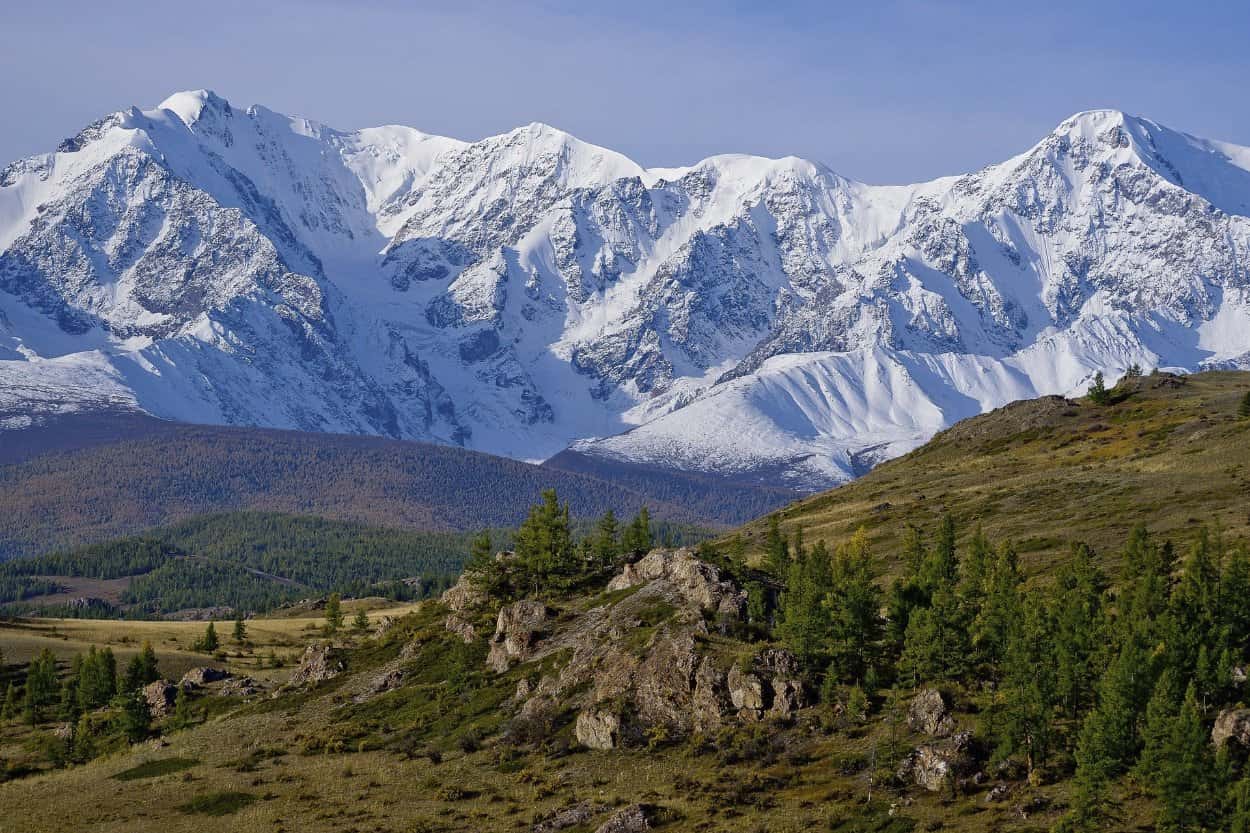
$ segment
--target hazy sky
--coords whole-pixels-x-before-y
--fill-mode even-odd
[[[153,106],[175,90],[208,87],[240,106],[255,103],[345,128],[396,122],[469,140],[542,120],[652,166],[686,164],[713,153],[793,154],[822,161],[844,175],[871,182],[906,182],[974,169],[1020,152],[1074,111],[1098,107],[1123,109],[1198,135],[1250,145],[1250,3],[1034,0],[1030,2],[703,3],[678,0],[619,2],[294,2],[290,0],[131,2],[64,0],[56,3],[2,0],[0,17],[0,162],[50,149],[98,116],[130,105]]]

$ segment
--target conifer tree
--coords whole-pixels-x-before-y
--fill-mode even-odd
[[[871,656],[881,633],[879,617],[881,602],[875,579],[866,530],[860,528],[850,540],[838,548],[822,605],[827,611],[822,615],[828,626],[827,641],[831,665],[842,679],[861,683],[871,667]],[[820,556],[813,550],[812,559],[823,556],[823,545],[818,545]]]
[[[1092,700],[1100,672],[1095,660],[1104,648],[1105,617],[1103,605],[1107,582],[1105,576],[1094,564],[1092,551],[1084,544],[1074,546],[1070,560],[1060,568],[1047,606],[1052,626],[1050,637],[1054,654],[1057,699],[1069,717],[1075,719]]]
[[[534,594],[545,584],[565,586],[577,577],[576,552],[571,535],[568,504],[561,506],[556,491],[550,489],[543,491],[541,502],[534,505],[515,535],[516,559],[523,569]]]
[[[1156,780],[1160,804],[1158,829],[1164,833],[1183,833],[1217,829],[1220,807],[1218,773],[1212,753],[1209,736],[1203,725],[1195,687],[1190,683],[1159,759]]]
[[[233,625],[232,636],[234,642],[238,645],[243,646],[247,641],[247,626],[242,612],[237,612]]]
[[[832,590],[831,564],[827,548],[821,540],[812,551],[790,561],[787,573],[786,589],[781,602],[781,620],[778,626],[778,635],[807,669],[812,670],[820,668],[827,662],[826,655],[830,630],[830,609],[824,602]]]
[[[1151,683],[1147,670],[1148,660],[1146,653],[1135,639],[1130,639],[1124,643],[1116,657],[1101,678],[1098,689],[1098,704],[1086,716],[1082,724],[1076,751],[1078,774],[1082,771],[1095,780],[1105,781],[1126,770],[1136,757],[1139,747],[1137,725],[1138,717],[1150,693]]]
[[[1250,392],[1247,392],[1241,400],[1238,410],[1238,416],[1242,419],[1250,419]]]
[[[591,549],[593,558],[600,567],[610,566],[618,556],[620,547],[619,536],[619,526],[614,512],[609,508],[597,522],[595,530]]]
[[[169,721],[170,729],[184,729],[192,725],[194,719],[190,703],[190,695],[184,688],[178,687],[176,691],[174,709]]]
[[[11,680],[7,686],[4,698],[0,707],[0,720],[12,720],[17,717],[21,709],[21,704],[16,684]]]
[[[1147,783],[1156,784],[1170,743],[1173,724],[1180,709],[1184,694],[1180,689],[1180,678],[1175,669],[1166,667],[1160,675],[1146,708],[1141,730],[1142,740],[1142,751],[1134,770],[1137,776]]]
[[[1006,623],[1003,682],[999,689],[1002,695],[1003,710],[1001,731],[996,752],[999,757],[1022,752],[1029,773],[1046,761],[1052,744],[1054,710],[1056,705],[1056,679],[1052,649],[1048,638],[1052,625],[1042,605],[1031,604],[1019,607],[1018,618]]]
[[[125,691],[132,691],[148,684],[159,678],[156,655],[150,641],[145,640],[139,653],[128,664],[122,688]]]
[[[119,709],[119,714],[117,720],[117,728],[127,739],[131,743],[136,743],[147,737],[150,728],[151,716],[148,702],[141,692],[132,691],[119,695],[115,700],[115,704]]]
[[[352,623],[352,629],[358,635],[362,635],[368,631],[370,623],[368,616],[364,608],[359,608],[354,617]]]
[[[1105,385],[1104,375],[1101,371],[1097,371],[1088,390],[1088,397],[1091,402],[1096,405],[1103,405],[1108,403],[1110,399],[1110,394]]]
[[[650,521],[649,509],[643,506],[627,526],[622,536],[621,547],[624,552],[636,555],[646,553],[653,547],[654,537]]]
[[[768,523],[765,541],[765,560],[768,567],[777,575],[785,576],[789,568],[790,556],[788,541],[781,531],[779,514],[775,513],[768,517]]]
[[[1010,640],[1020,624],[1023,615],[1022,600],[1019,587],[1022,580],[1019,570],[1017,557],[1013,549],[1004,545],[997,555],[983,585],[982,601],[972,622],[972,644],[981,659],[993,668],[998,668],[1005,661]]]
[[[341,597],[339,593],[335,592],[330,594],[327,600],[325,608],[326,632],[331,635],[336,633],[341,629],[343,622],[343,614],[342,610]]]
[[[56,669],[56,660],[50,649],[45,648],[29,663],[25,686],[24,709],[26,719],[33,725],[39,723],[45,718],[47,710],[58,702],[59,688]]]

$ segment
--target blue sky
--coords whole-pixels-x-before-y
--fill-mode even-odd
[[[1024,150],[1070,113],[1096,107],[1120,108],[1198,135],[1250,145],[1250,48],[1250,4],[1243,2],[1039,2],[711,3],[692,1],[406,3],[378,0],[348,3],[271,0],[154,3],[65,0],[55,4],[6,0],[0,37],[0,97],[6,116],[0,135],[0,161],[45,151],[95,118],[130,105],[153,106],[174,90],[208,86],[238,105],[257,103],[345,128],[395,122],[469,140],[541,120],[652,165],[686,164],[716,152],[793,154],[822,161],[844,175],[871,182],[906,182],[974,169]]]

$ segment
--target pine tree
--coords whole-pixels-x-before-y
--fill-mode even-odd
[[[343,615],[341,603],[341,598],[339,593],[335,592],[328,596],[325,608],[325,616],[326,624],[325,629],[328,634],[335,634],[341,629],[343,622]]]
[[[654,539],[650,521],[649,510],[644,506],[627,526],[622,536],[621,549],[626,553],[637,555],[648,552],[652,547]]]
[[[1087,714],[1082,724],[1076,751],[1078,773],[1084,772],[1091,779],[1105,781],[1126,770],[1137,754],[1139,743],[1137,720],[1151,689],[1146,653],[1136,641],[1129,639],[1099,681],[1097,706]]]
[[[354,617],[352,623],[352,629],[358,635],[362,635],[368,631],[370,623],[367,613],[363,608],[359,608]]]
[[[56,704],[59,697],[59,688],[56,669],[56,660],[50,649],[45,648],[29,663],[25,686],[24,710],[27,721],[33,725],[43,721],[48,708]]]
[[[1233,785],[1229,792],[1229,816],[1227,820],[1227,827],[1228,833],[1250,833],[1250,773],[1246,773],[1242,778]]]
[[[933,594],[931,605],[912,611],[904,639],[903,651],[899,661],[900,671],[913,683],[958,678],[968,670],[970,647],[968,624],[963,618],[964,608],[956,594],[950,589],[941,589]]]
[[[1039,604],[1020,605],[1018,618],[1008,623],[1005,637],[1003,682],[998,690],[1002,696],[1002,726],[996,753],[1000,757],[1022,752],[1030,774],[1047,759],[1051,746],[1053,731],[1053,716],[1057,700],[1053,649],[1048,638],[1053,629],[1044,607]]]
[[[781,619],[777,629],[778,635],[808,670],[820,669],[828,661],[826,656],[830,631],[830,610],[825,601],[833,589],[831,563],[828,551],[823,542],[818,542],[811,552],[790,561],[787,573],[786,590],[781,599]]]
[[[610,566],[618,558],[620,545],[619,538],[619,526],[614,512],[609,508],[597,522],[592,543],[592,555],[597,564],[602,567]]]
[[[159,679],[158,663],[156,655],[150,641],[144,640],[140,652],[134,657],[128,665],[123,686],[123,691],[133,691]]]
[[[5,696],[0,707],[0,720],[12,720],[17,717],[21,709],[21,703],[18,693],[18,689],[15,683],[10,681],[6,689]]]
[[[789,546],[785,536],[781,532],[779,514],[774,513],[768,517],[768,523],[765,541],[765,559],[767,567],[776,574],[782,576],[786,575],[789,567],[790,557]]]
[[[981,605],[972,622],[972,644],[980,659],[996,669],[1005,661],[1010,639],[1022,620],[1023,614],[1020,586],[1022,579],[1019,571],[1017,556],[1012,548],[1004,546],[998,553],[989,572],[984,581]]]
[[[83,658],[76,677],[76,693],[79,712],[87,712],[107,705],[116,693],[117,678],[115,657],[109,647],[99,651],[92,645]]]
[[[1220,805],[1217,772],[1208,734],[1203,725],[1195,687],[1191,682],[1176,718],[1172,721],[1170,734],[1160,756],[1156,781],[1161,806],[1157,828],[1164,833],[1184,833],[1217,829]]]
[[[174,709],[169,721],[170,728],[175,730],[187,728],[192,725],[194,719],[190,704],[190,696],[184,688],[178,687],[176,691]]]
[[[879,612],[882,604],[876,583],[866,530],[860,528],[849,542],[839,547],[833,562],[828,591],[823,598],[824,616],[828,628],[827,641],[831,665],[842,679],[862,682],[870,667],[870,658],[882,633]]]
[[[1052,626],[1050,637],[1054,654],[1057,699],[1069,717],[1074,719],[1085,710],[1096,689],[1099,675],[1096,659],[1104,647],[1105,618],[1103,606],[1107,583],[1106,578],[1094,564],[1092,551],[1084,544],[1074,546],[1070,560],[1060,568],[1047,605]]]
[[[1110,395],[1108,390],[1105,385],[1104,375],[1101,371],[1097,371],[1088,390],[1088,397],[1091,402],[1096,405],[1103,405],[1108,403],[1110,399]]]
[[[232,637],[234,642],[238,645],[243,646],[247,641],[247,626],[242,613],[237,611],[233,626]]]
[[[1165,761],[1174,722],[1179,712],[1183,696],[1180,686],[1180,679],[1174,668],[1166,668],[1160,675],[1146,709],[1141,731],[1142,737],[1142,751],[1134,770],[1138,777],[1148,783],[1155,784]]]
[[[1242,419],[1250,419],[1250,392],[1247,392],[1241,400],[1238,410],[1238,416]]]
[[[561,506],[556,491],[550,489],[543,491],[541,502],[532,506],[527,517],[516,532],[515,543],[516,557],[535,595],[544,584],[566,586],[577,578],[576,552],[571,536],[568,504]]]
[[[136,743],[147,737],[150,728],[151,716],[148,702],[141,692],[134,691],[118,695],[114,704],[120,709],[116,724],[118,729],[127,739],[131,743]]]

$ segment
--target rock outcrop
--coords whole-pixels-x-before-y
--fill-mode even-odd
[[[621,724],[620,717],[608,710],[590,709],[579,714],[575,723],[575,735],[579,743],[591,749],[606,750],[615,748],[619,743]]]
[[[758,720],[766,716],[785,720],[806,703],[797,661],[788,651],[777,649],[768,649],[755,658],[749,671],[736,664],[730,669],[726,679],[730,700],[742,720]]]
[[[957,778],[971,770],[974,763],[972,752],[972,735],[968,732],[959,732],[942,741],[917,747],[904,760],[898,769],[897,776],[901,781],[918,785],[935,792],[953,788]]]
[[[1216,747],[1222,747],[1231,741],[1239,745],[1244,749],[1250,749],[1250,709],[1243,708],[1223,709],[1217,716],[1212,729],[1211,740]]]
[[[331,646],[323,644],[313,644],[306,648],[296,669],[287,683],[288,687],[312,686],[333,678],[346,668],[344,661]]]
[[[498,673],[506,671],[514,661],[523,661],[529,658],[535,644],[547,621],[547,609],[543,603],[535,600],[522,600],[501,608],[498,615],[495,633],[492,639],[487,664]]]
[[[908,726],[912,731],[936,737],[949,737],[955,730],[955,721],[941,692],[931,687],[921,691],[913,698],[908,711]]]
[[[535,823],[531,829],[532,833],[553,833],[586,824],[595,816],[606,811],[607,806],[586,801],[581,801],[557,810],[547,817]]]
[[[653,550],[637,562],[625,565],[621,573],[607,585],[610,592],[658,581],[668,582],[688,601],[703,610],[740,618],[745,610],[746,594],[729,581],[722,579],[718,568],[697,558],[693,550],[685,548],[676,550],[660,549]]]
[[[142,694],[148,705],[149,711],[153,717],[162,717],[171,713],[174,708],[178,691],[178,687],[168,680],[161,679],[148,684],[142,690]]]

